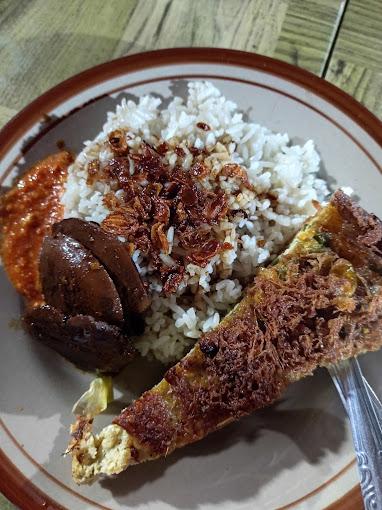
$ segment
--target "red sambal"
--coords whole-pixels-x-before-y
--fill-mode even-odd
[[[43,302],[38,265],[42,240],[49,233],[53,224],[61,220],[63,216],[63,207],[60,202],[67,176],[67,170],[73,159],[69,152],[63,151],[56,154],[51,155],[39,162],[26,172],[14,187],[1,197],[0,205],[1,247],[1,255],[5,269],[16,290],[22,294],[30,305],[37,305]]]

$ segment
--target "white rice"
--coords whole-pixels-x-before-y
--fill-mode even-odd
[[[136,344],[142,355],[153,356],[165,363],[179,359],[201,334],[213,328],[241,297],[244,283],[253,275],[258,265],[262,264],[278,253],[307,217],[315,212],[312,201],[323,201],[328,192],[325,182],[317,177],[320,159],[311,140],[302,145],[290,145],[288,134],[274,133],[265,127],[244,120],[235,103],[226,99],[215,86],[207,82],[190,82],[187,101],[176,96],[166,108],[161,108],[161,99],[147,95],[140,98],[138,103],[123,99],[114,112],[109,112],[101,133],[92,141],[87,141],[83,150],[70,168],[65,193],[62,198],[65,209],[65,217],[76,217],[98,222],[103,221],[110,213],[102,199],[110,190],[121,193],[115,182],[98,181],[91,185],[87,184],[87,164],[97,158],[104,166],[113,156],[108,143],[108,134],[117,129],[127,130],[131,148],[137,147],[143,140],[155,145],[161,140],[168,142],[170,147],[182,146],[186,154],[182,162],[183,168],[190,168],[193,157],[187,147],[207,148],[210,174],[200,182],[207,188],[214,189],[217,178],[221,189],[229,195],[229,216],[214,227],[214,233],[220,241],[229,243],[234,247],[213,257],[204,268],[188,263],[185,278],[175,295],[163,296],[161,283],[154,275],[149,261],[136,249],[133,259],[142,276],[148,280],[153,301],[151,310],[147,316],[145,334],[137,340]],[[255,191],[249,189],[237,178],[220,175],[221,168],[228,163],[236,163],[244,168]],[[172,265],[171,251],[177,247],[177,235],[171,226],[166,233],[170,252],[160,254],[162,263]],[[180,162],[176,153],[170,150],[166,155],[167,161],[171,166]],[[211,129],[205,132],[196,126],[200,122],[206,123]],[[278,199],[273,205],[267,196],[269,192]],[[130,171],[135,172],[132,164]]]

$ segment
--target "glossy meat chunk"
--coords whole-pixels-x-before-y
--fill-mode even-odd
[[[125,244],[119,241],[117,237],[106,232],[97,224],[93,222],[88,222],[75,218],[68,218],[54,225],[53,230],[56,233],[61,233],[71,237],[76,240],[93,253],[96,258],[102,263],[118,288],[122,303],[126,313],[142,313],[150,306],[150,299],[146,287],[145,287]]]
[[[79,243],[73,239],[62,234],[45,237],[43,242],[40,261],[40,270],[42,287],[46,303],[56,308],[66,315],[74,315],[81,314],[93,316],[97,320],[101,320],[113,324],[123,324],[123,308],[116,287],[105,269],[94,256]]]
[[[82,369],[92,371],[97,370],[104,373],[117,373],[134,357],[135,351],[130,341],[122,332],[120,328],[95,319],[86,315],[77,315],[73,317],[67,318],[54,307],[46,305],[29,310],[24,317],[24,323],[31,336],[54,350]]]

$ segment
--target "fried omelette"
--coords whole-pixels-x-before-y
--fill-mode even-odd
[[[198,440],[239,418],[276,401],[290,383],[312,374],[315,369],[381,347],[382,341],[382,221],[359,207],[340,191],[336,191],[328,205],[322,208],[305,225],[282,255],[269,267],[261,269],[243,299],[221,322],[215,329],[204,335],[190,352],[166,373],[162,381],[135,401],[97,435],[92,433],[92,416],[80,416],[71,428],[72,438],[68,450],[72,457],[72,476],[77,483],[90,483],[100,474],[117,474],[131,465],[167,455],[176,449]]]

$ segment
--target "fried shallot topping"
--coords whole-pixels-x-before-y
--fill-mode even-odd
[[[209,190],[202,186],[200,182],[208,173],[208,168],[202,160],[201,153],[194,155],[190,170],[178,165],[171,167],[164,158],[169,146],[163,141],[156,148],[143,141],[138,149],[130,150],[120,132],[113,132],[109,137],[109,144],[115,155],[102,170],[102,179],[114,181],[123,192],[116,197],[114,193],[109,193],[105,199],[105,205],[112,211],[102,224],[104,229],[117,235],[122,236],[145,256],[149,256],[151,263],[162,282],[164,292],[168,294],[176,291],[183,278],[187,264],[191,263],[203,267],[218,253],[232,248],[230,244],[217,239],[213,229],[228,213],[228,197],[221,189]],[[96,172],[99,179],[99,165],[93,162],[89,173]],[[185,150],[179,147],[175,152],[181,160],[186,154]],[[173,246],[173,238],[177,240]]]

